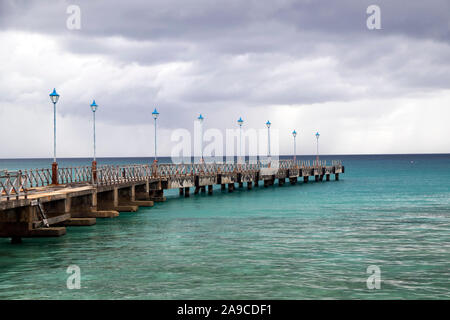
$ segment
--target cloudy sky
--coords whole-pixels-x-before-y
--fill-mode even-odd
[[[92,153],[92,115],[89,106],[94,97],[100,106],[97,115],[97,156],[153,156],[153,127],[151,113],[156,106],[159,112],[159,154],[170,155],[174,144],[170,138],[175,129],[183,128],[192,131],[199,112],[205,116],[205,128],[229,129],[236,127],[236,120],[242,115],[246,128],[261,129],[269,118],[278,132],[280,154],[292,154],[292,129],[298,132],[298,154],[313,154],[315,150],[314,132],[321,131],[321,152],[326,154],[421,153],[449,153],[450,146],[450,2],[446,0],[328,0],[273,0],[269,1],[235,0],[220,1],[204,0],[130,0],[50,1],[0,0],[0,158],[52,156],[53,112],[48,95],[54,86],[61,95],[57,116],[58,157],[89,157]],[[381,10],[381,30],[369,30],[366,25],[368,5],[377,4]],[[81,10],[81,30],[72,30],[67,27],[68,5],[78,5]]]

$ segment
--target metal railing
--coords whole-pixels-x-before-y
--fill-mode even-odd
[[[29,187],[39,187],[46,186],[50,184],[51,184],[52,178],[52,174],[51,169],[31,169],[29,170],[23,170],[24,174],[27,178],[27,182]]]
[[[27,187],[26,189],[27,181],[27,176],[22,173],[22,171],[14,171],[10,172],[6,170],[2,170],[4,171],[0,171],[0,199],[8,201],[12,199],[19,199],[22,195],[26,200],[27,196]]]
[[[92,181],[92,166],[79,166],[77,167],[58,168],[58,181],[60,184],[81,183],[88,183]]]
[[[58,169],[58,184],[84,183],[96,185],[112,185],[130,182],[136,182],[143,181],[154,178],[156,179],[185,176],[206,175],[238,173],[248,173],[270,167],[276,169],[314,169],[327,167],[327,161],[323,160],[318,161],[290,160],[274,160],[270,161],[260,161],[237,163],[198,163],[182,164],[118,165],[106,165],[97,167],[94,173],[92,166],[67,167]],[[5,171],[0,171],[1,175],[1,197],[9,199],[14,196],[26,195],[27,188],[40,187],[51,185],[52,175],[51,169],[32,169],[28,170],[11,172]],[[332,160],[330,166],[337,167],[342,166],[342,162],[337,160]]]

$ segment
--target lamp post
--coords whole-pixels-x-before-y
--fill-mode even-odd
[[[152,111],[152,115],[154,119],[154,140],[154,162],[156,165],[157,161],[157,119],[159,115],[159,113],[156,108],[155,108],[153,112]]]
[[[294,155],[293,157],[294,161],[294,165],[296,165],[296,140],[297,132],[294,130],[292,133],[294,140]]]
[[[97,165],[96,158],[96,117],[95,117],[98,106],[95,101],[95,98],[90,106],[93,113],[93,151],[94,151],[93,155],[92,168],[92,177],[95,184],[97,180],[97,174],[96,169]]]
[[[54,108],[54,157],[52,165],[52,184],[58,184],[58,166],[56,160],[56,103],[58,102],[60,95],[56,92],[55,87],[53,91],[53,92],[49,94],[52,104],[53,102]]]
[[[242,159],[242,126],[244,122],[242,118],[241,117],[237,120],[237,124],[238,122],[240,133],[239,131],[240,136],[239,149],[239,160],[241,160],[237,162],[240,162]]]
[[[268,129],[268,156],[269,168],[270,166],[271,159],[270,144],[270,128],[271,124],[269,120],[266,123],[266,125]]]
[[[200,131],[201,131],[200,135],[200,139],[201,157],[201,163],[205,162],[204,161],[203,154],[203,124],[204,118],[201,113],[198,118],[197,118],[200,124]]]
[[[317,144],[317,148],[316,163],[317,167],[319,164],[319,139],[320,135],[319,132],[316,132],[315,137],[316,135]]]

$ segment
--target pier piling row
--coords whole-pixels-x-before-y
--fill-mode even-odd
[[[269,164],[258,163],[194,164],[129,165],[117,166],[60,168],[57,173],[58,177],[58,184],[52,184],[51,171],[46,169],[27,170],[10,172],[0,170],[0,237],[10,237],[13,243],[21,243],[21,238],[32,237],[56,237],[66,234],[66,226],[89,226],[95,224],[97,218],[113,218],[119,216],[119,212],[135,212],[140,207],[151,207],[156,202],[165,202],[164,189],[179,189],[179,196],[190,197],[190,188],[194,188],[194,193],[207,193],[213,195],[213,185],[221,185],[221,191],[235,192],[236,184],[240,189],[246,184],[248,190],[259,186],[259,181],[263,181],[265,188],[274,185],[276,180],[281,188],[289,178],[290,184],[297,184],[299,177],[305,184],[311,176],[318,182],[323,180],[330,181],[330,176],[335,174],[335,180],[339,180],[339,175],[345,172],[341,162],[333,160],[330,166],[325,161],[315,162],[313,166],[301,161],[280,160]]]

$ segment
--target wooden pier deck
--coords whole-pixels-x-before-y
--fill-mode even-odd
[[[263,182],[264,187],[273,186],[277,180],[280,186],[285,185],[287,178],[290,184],[296,184],[300,179],[306,184],[312,176],[316,182],[325,180],[329,182],[331,174],[335,176],[335,180],[339,180],[339,175],[344,173],[344,167],[340,161],[332,161],[330,165],[323,161],[316,162],[312,165],[306,161],[281,160],[268,163],[183,164],[161,164],[141,165],[91,166],[64,168],[57,169],[55,179],[59,184],[51,184],[53,171],[46,169],[39,169],[8,172],[0,172],[0,237],[9,237],[14,242],[20,242],[23,237],[45,237],[60,236],[66,234],[66,226],[87,226],[95,224],[97,218],[116,218],[120,212],[136,212],[140,206],[152,207],[155,201],[160,202],[165,201],[164,190],[171,189],[179,189],[180,196],[190,197],[190,188],[194,188],[194,194],[206,192],[213,194],[213,185],[221,185],[221,190],[234,191],[236,183],[240,188],[245,184],[249,190]]]

